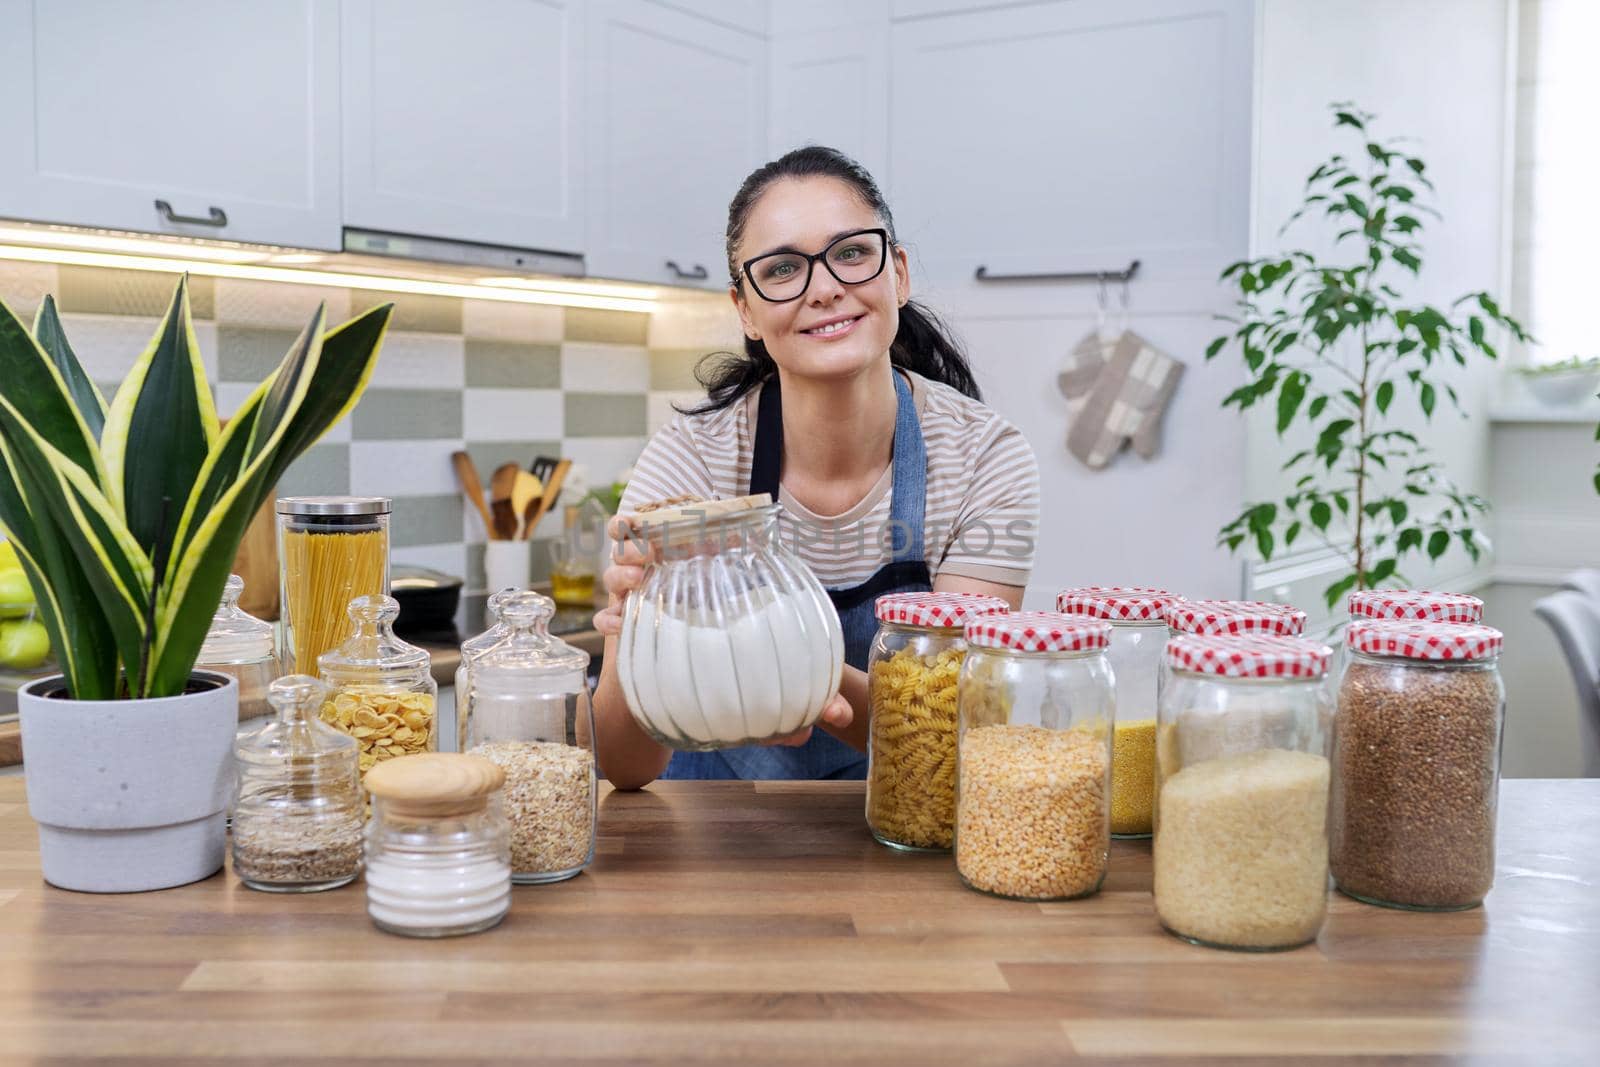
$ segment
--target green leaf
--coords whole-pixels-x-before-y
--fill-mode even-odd
[[[1328,586],[1324,592],[1325,602],[1330,609],[1335,607],[1347,593],[1355,587],[1359,579],[1357,575],[1352,574]]]
[[[1423,533],[1419,527],[1409,527],[1399,531],[1397,542],[1397,551],[1404,552],[1421,547],[1423,540]]]
[[[1304,400],[1308,376],[1298,372],[1291,372],[1285,379],[1279,392],[1277,408],[1277,432],[1280,437],[1284,434]]]
[[[1429,536],[1427,544],[1427,552],[1430,560],[1436,560],[1443,555],[1448,548],[1450,540],[1449,532],[1442,530],[1436,530]]]
[[[33,328],[33,335],[40,348],[47,353],[59,372],[68,393],[85,422],[88,433],[95,440],[99,439],[106,417],[106,403],[98,387],[87,375],[67,341],[53,296],[46,295],[37,312]]]
[[[1409,515],[1409,509],[1405,503],[1398,499],[1389,499],[1386,504],[1392,522],[1397,526],[1403,523]]]
[[[1436,392],[1432,385],[1425,382],[1421,384],[1419,399],[1421,408],[1426,416],[1431,418],[1436,402]]]
[[[1469,335],[1474,343],[1480,345],[1484,342],[1485,329],[1483,321],[1479,316],[1474,315],[1469,317]]]
[[[1314,421],[1321,416],[1330,399],[1325,395],[1320,395],[1312,401],[1307,410],[1308,418]]]
[[[1477,544],[1474,531],[1470,528],[1459,530],[1457,534],[1458,539],[1475,564],[1479,561],[1481,552]]]
[[[1263,527],[1255,531],[1256,544],[1262,560],[1270,560],[1274,549],[1274,539],[1271,530]]]
[[[1395,572],[1397,568],[1397,558],[1389,557],[1378,562],[1368,573],[1367,578],[1370,585],[1375,587],[1380,583],[1390,578]]]
[[[1391,253],[1391,259],[1410,270],[1414,274],[1419,273],[1421,264],[1420,258],[1407,249],[1397,248]]]
[[[1375,400],[1379,413],[1386,413],[1392,401],[1394,393],[1394,384],[1389,381],[1384,381],[1377,387]]]
[[[170,559],[175,540],[177,519],[218,435],[218,422],[191,319],[186,276],[180,281],[167,312],[153,338],[119,388],[108,415],[102,439],[110,493],[128,519],[126,524],[151,560]],[[163,583],[164,575],[156,574],[156,583]]]
[[[1287,528],[1284,535],[1284,543],[1286,548],[1292,546],[1302,529],[1302,524],[1297,520]]]
[[[100,484],[105,485],[104,471],[94,437],[72,397],[70,388],[50,354],[40,346],[10,308],[0,301],[0,382],[4,385],[5,395],[16,407],[18,416],[68,459],[90,473]]]
[[[1209,360],[1215,357],[1226,345],[1229,339],[1226,335],[1215,339],[1209,344],[1205,351],[1205,359]]]
[[[1332,517],[1332,510],[1326,502],[1320,500],[1313,503],[1309,510],[1309,517],[1311,522],[1319,531],[1326,532]]]
[[[1351,126],[1359,130],[1365,131],[1365,124],[1349,110],[1340,110],[1336,112],[1336,126],[1345,125]]]

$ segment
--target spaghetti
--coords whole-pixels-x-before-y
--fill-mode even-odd
[[[294,673],[318,675],[317,657],[340,644],[353,630],[347,609],[356,597],[385,594],[388,548],[387,530],[370,528],[352,531],[283,529],[281,540],[286,631],[286,659],[292,659]]]

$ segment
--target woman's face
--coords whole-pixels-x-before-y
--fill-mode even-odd
[[[890,246],[883,270],[873,279],[857,284],[842,284],[819,260],[812,268],[809,284],[797,299],[772,303],[760,297],[747,278],[730,290],[747,336],[762,341],[777,364],[790,373],[822,379],[836,379],[861,373],[886,355],[898,330],[898,310],[910,297],[906,253]],[[783,179],[770,186],[752,206],[735,259],[741,266],[750,259],[780,250],[817,255],[844,234],[884,226],[880,217],[858,197],[851,185],[836,178]],[[841,264],[860,251],[840,247]],[[756,281],[773,290],[758,263]]]

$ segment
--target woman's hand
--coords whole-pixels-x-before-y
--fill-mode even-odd
[[[818,725],[827,725],[842,729],[848,727],[853,720],[854,715],[852,707],[842,695],[836,693],[824,707]],[[811,737],[814,727],[807,727],[794,733],[765,742],[765,744],[793,747],[804,745]]]
[[[610,555],[611,562],[602,575],[602,582],[609,599],[608,605],[594,616],[594,627],[605,636],[618,636],[622,628],[622,611],[627,595],[642,583],[645,567],[650,561],[638,539],[632,535],[634,531],[631,515],[616,515],[608,523],[608,534],[615,544]]]

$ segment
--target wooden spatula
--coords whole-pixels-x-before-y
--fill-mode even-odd
[[[529,522],[543,497],[544,488],[540,480],[532,474],[519,469],[516,474],[511,501],[514,514],[519,524],[517,539],[526,540],[531,536],[532,526]]]
[[[518,517],[513,507],[512,499],[517,475],[520,469],[517,463],[505,463],[495,469],[491,476],[490,491],[490,508],[493,518],[493,537],[497,540],[514,540],[518,531]]]
[[[452,461],[458,482],[466,499],[481,516],[487,537],[495,538],[494,524],[484,499],[484,490],[478,472],[469,454],[465,451],[454,451],[452,455]]]

